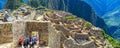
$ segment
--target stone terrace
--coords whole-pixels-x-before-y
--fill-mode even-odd
[[[103,47],[101,43],[104,43],[100,41],[102,40],[104,41],[102,37],[103,37],[101,33],[100,35],[100,30],[93,29],[91,28],[95,28],[91,25],[91,23],[89,27],[84,26],[86,23],[86,21],[80,18],[70,19],[65,18],[68,16],[75,16],[73,15],[72,14],[61,11],[46,10],[42,10],[38,11],[34,10],[35,9],[29,10],[32,8],[28,6],[24,7],[24,6],[21,7],[16,11],[12,13],[14,14],[12,15],[17,16],[21,15],[23,16],[23,20],[22,21],[18,21],[14,20],[13,22],[9,23],[4,23],[6,22],[0,23],[0,37],[4,38],[0,41],[0,43],[3,43],[4,42],[3,39],[5,40],[4,36],[5,38],[6,36],[4,35],[10,34],[8,35],[12,35],[12,38],[7,39],[7,40],[5,41],[10,40],[10,41],[6,43],[13,42],[14,47],[15,46],[17,46],[18,40],[19,38],[23,37],[27,37],[31,36],[31,35],[33,31],[37,31],[39,35],[39,41],[42,41],[40,40],[41,38],[43,42],[45,42],[45,44],[43,44],[43,46],[51,48],[92,48]],[[92,38],[93,36],[97,37],[99,38]],[[26,14],[27,12],[27,16]],[[39,45],[41,45],[40,43]],[[18,14],[20,15],[17,15]],[[3,29],[4,28],[6,29]],[[6,30],[7,29],[9,30]],[[6,33],[7,31],[7,34]]]

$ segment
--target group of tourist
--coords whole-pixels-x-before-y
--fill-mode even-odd
[[[35,47],[33,46],[38,44],[38,39],[34,36],[32,37],[20,38],[18,42],[18,46],[21,48],[22,48],[23,45],[25,47],[23,48],[28,48],[29,45],[30,48],[34,48]]]

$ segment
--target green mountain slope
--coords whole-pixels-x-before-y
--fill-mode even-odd
[[[23,0],[11,0],[13,1],[9,0],[6,2],[8,3],[6,3],[4,8],[7,9],[12,9],[10,10],[16,9],[23,4]]]

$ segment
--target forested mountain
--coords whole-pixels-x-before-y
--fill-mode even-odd
[[[4,7],[6,9],[11,9],[12,10],[17,8],[22,5],[23,1],[24,0],[11,0],[13,1],[9,0],[8,0]]]

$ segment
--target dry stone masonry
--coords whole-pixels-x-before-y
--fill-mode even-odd
[[[15,23],[14,21],[12,25],[14,26],[12,26],[13,30],[13,39],[14,45],[17,45],[18,43],[19,38],[24,37],[25,37],[25,22],[23,21],[15,21]]]
[[[75,15],[73,15],[70,13],[65,12],[61,11],[47,10],[42,9],[40,10],[35,10],[35,9],[25,5],[23,6],[22,6],[12,13],[12,16],[16,17],[10,22],[5,22],[1,20],[3,22],[0,22],[0,35],[1,39],[0,40],[0,44],[6,43],[3,41],[7,41],[7,43],[12,42],[13,42],[13,46],[17,46],[19,38],[24,37],[24,38],[28,37],[32,35],[32,32],[38,32],[39,37],[39,41],[42,42],[44,42],[44,45],[43,43],[39,43],[40,46],[45,46],[51,48],[100,48],[98,47],[104,48],[106,45],[102,42],[104,42],[104,38],[102,34],[101,33],[100,34],[101,30],[102,29],[94,27],[93,25],[86,21],[80,18],[75,17]],[[5,17],[2,15],[0,15],[1,18],[1,16],[3,17],[2,20]],[[18,47],[14,47],[12,48],[16,48]]]
[[[7,43],[8,42],[12,42],[13,40],[13,35],[12,37],[13,33],[12,28],[12,23],[8,22],[9,23],[0,23],[0,44]]]

